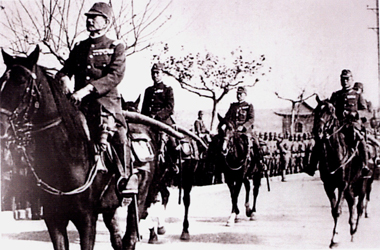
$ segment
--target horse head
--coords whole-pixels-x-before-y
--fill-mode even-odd
[[[39,92],[36,83],[36,75],[33,71],[34,64],[36,65],[39,55],[39,47],[37,46],[35,50],[27,57],[15,57],[8,54],[3,50],[2,51],[4,62],[6,66],[6,71],[0,79],[0,105],[1,109],[0,116],[1,114],[0,122],[1,126],[0,135],[2,139],[9,138],[11,125],[10,121],[13,121],[18,124],[26,124],[26,121],[29,117],[35,108],[31,107],[31,104],[35,105],[35,101]]]
[[[133,101],[125,101],[122,97],[122,109],[127,111],[138,112],[139,112],[139,111],[138,107],[140,102],[141,96],[140,94],[134,103]]]
[[[313,129],[314,137],[319,140],[323,138],[327,129],[329,129],[332,124],[337,120],[337,118],[335,114],[335,108],[332,103],[331,103],[326,99],[321,101],[317,94],[316,99],[318,103],[318,104],[314,111],[314,125]]]

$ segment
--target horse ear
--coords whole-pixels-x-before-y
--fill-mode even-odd
[[[140,94],[134,103],[136,106],[137,108],[139,104],[140,103],[141,95],[142,94]]]
[[[10,55],[3,50],[5,49],[2,49],[2,53],[4,64],[7,66],[11,66],[13,64],[14,58]]]
[[[40,50],[39,45],[37,45],[34,51],[28,56],[28,60],[31,64],[32,65],[38,64],[37,63],[39,56]]]
[[[220,122],[224,121],[224,118],[218,113],[217,115],[218,119]]]
[[[316,100],[318,103],[318,105],[321,101],[317,93],[316,96]]]

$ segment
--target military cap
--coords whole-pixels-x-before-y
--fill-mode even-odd
[[[341,73],[341,77],[351,77],[352,75],[351,71],[348,69],[343,69]]]
[[[357,89],[359,89],[363,90],[364,89],[363,84],[364,83],[359,82],[355,82],[354,87],[352,88]]]
[[[106,18],[111,19],[112,15],[112,9],[110,5],[106,3],[102,2],[96,2],[87,13],[85,13],[86,16],[91,15],[100,15],[106,17]]]
[[[237,93],[243,93],[247,94],[246,88],[241,86],[239,88],[238,86]]]
[[[152,72],[157,71],[162,71],[164,67],[164,65],[162,63],[158,62],[159,63],[154,63],[151,69]]]

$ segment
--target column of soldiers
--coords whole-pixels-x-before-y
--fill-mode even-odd
[[[304,167],[309,164],[312,149],[315,143],[311,133],[301,133],[290,135],[273,132],[260,132],[259,136],[264,154],[264,160],[269,176],[274,176],[281,175],[282,181],[286,181],[286,174],[300,173]]]

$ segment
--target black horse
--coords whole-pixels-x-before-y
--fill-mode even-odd
[[[363,212],[363,201],[365,197],[366,184],[368,179],[362,177],[361,170],[362,160],[358,153],[358,141],[356,141],[356,146],[353,151],[348,147],[346,137],[344,130],[346,124],[341,122],[336,118],[334,106],[326,100],[321,101],[317,95],[318,105],[314,111],[314,128],[313,128],[316,144],[320,146],[320,156],[319,165],[320,177],[323,183],[325,191],[330,201],[331,211],[334,221],[333,234],[331,239],[330,248],[335,247],[338,243],[336,238],[338,233],[337,227],[338,223],[338,219],[342,211],[342,203],[345,198],[349,209],[349,216],[350,232],[352,240],[358,228],[359,220]]]
[[[219,115],[218,116],[219,121],[218,128],[218,133],[213,139],[209,146],[207,157],[211,161],[216,165],[216,168],[221,168],[224,174],[225,180],[228,186],[230,192],[232,203],[232,207],[231,214],[227,222],[226,226],[233,226],[237,217],[240,212],[238,206],[238,198],[243,182],[246,190],[245,202],[246,210],[246,216],[251,218],[253,220],[256,209],[256,203],[263,172],[263,166],[260,161],[261,157],[258,150],[250,159],[248,149],[248,136],[237,131],[233,123],[229,122]],[[250,179],[252,179],[253,185],[253,204],[251,209],[249,199],[251,186],[250,185]]]
[[[147,202],[148,207],[154,203],[161,200],[162,205],[165,209],[168,203],[170,194],[168,187],[172,185],[177,185],[180,191],[180,196],[183,188],[183,201],[185,210],[183,224],[183,229],[180,238],[182,240],[190,240],[188,216],[190,204],[190,193],[192,189],[194,181],[194,176],[199,160],[197,145],[196,141],[202,144],[207,150],[207,147],[201,139],[191,132],[175,124],[175,129],[184,134],[184,138],[177,138],[179,147],[175,148],[171,148],[160,137],[158,131],[156,131],[156,142],[155,149],[157,153],[160,149],[164,149],[165,153],[163,156],[158,154],[155,155],[155,158],[157,166],[155,175],[156,175],[150,187]],[[164,222],[160,221],[156,232],[155,227],[150,228],[150,234],[149,243],[154,244],[158,242],[158,238],[157,234],[165,234]],[[138,107],[140,100],[140,95],[135,102],[128,101],[123,103],[123,109],[131,111],[138,112]],[[163,220],[165,216],[159,216],[157,220]],[[179,204],[181,198],[179,197]]]
[[[114,170],[98,171],[96,162],[93,142],[89,141],[79,116],[78,110],[67,98],[62,92],[57,82],[47,72],[44,68],[36,64],[39,56],[39,46],[27,57],[12,57],[3,51],[4,62],[8,68],[0,80],[1,120],[2,135],[9,134],[19,147],[38,186],[42,189],[41,200],[43,207],[43,216],[55,250],[69,249],[69,242],[66,229],[70,220],[75,225],[79,233],[81,250],[89,250],[94,248],[97,218],[99,213],[103,214],[104,221],[110,232],[113,249],[134,249],[138,238],[137,232],[138,224],[136,207],[145,202],[138,202],[134,199],[128,207],[127,228],[123,239],[115,222],[115,212],[122,202],[122,198],[115,187],[118,176]],[[150,178],[142,178],[138,188],[141,195],[150,187],[145,182]],[[144,213],[141,207],[139,213]]]

